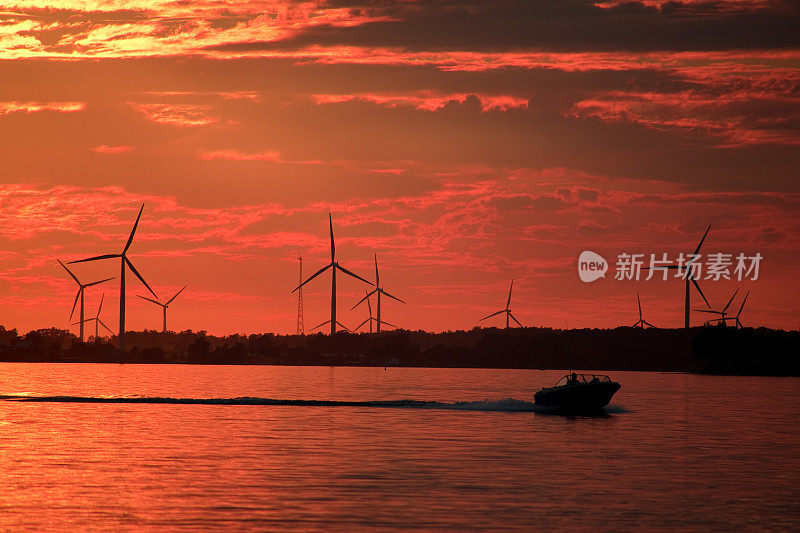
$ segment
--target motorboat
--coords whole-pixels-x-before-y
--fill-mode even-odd
[[[554,386],[543,388],[534,394],[534,400],[536,405],[548,407],[557,407],[564,410],[577,411],[598,410],[608,405],[612,397],[621,387],[619,383],[611,380],[608,375],[582,374],[571,373],[562,377]]]

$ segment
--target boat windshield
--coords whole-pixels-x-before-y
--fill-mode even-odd
[[[575,379],[572,378],[572,374],[567,374],[560,379],[555,385],[556,387],[577,384],[596,382],[611,382],[610,378],[606,375],[584,374],[575,374]]]

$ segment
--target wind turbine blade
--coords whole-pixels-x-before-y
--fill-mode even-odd
[[[508,297],[506,308],[507,309],[509,309],[510,305],[511,297],[513,286],[513,278],[511,281]]]
[[[383,294],[386,296],[391,298],[397,301],[405,304],[406,302],[390,294],[382,289],[377,289]]]
[[[367,296],[368,311],[370,319],[372,318],[372,315],[371,302]]]
[[[711,225],[709,225],[702,238],[694,252],[695,256],[699,251],[710,229]]]
[[[703,299],[707,305],[707,306],[710,310],[710,304],[709,304],[700,287],[696,280],[694,278],[690,278],[695,287],[698,291]]]
[[[637,298],[639,317],[641,321],[642,319],[642,312],[639,294],[637,290]]]
[[[312,331],[321,327],[331,322],[329,321],[331,320],[326,320],[326,321],[310,329],[309,331]]]
[[[366,319],[353,330],[354,332],[357,331],[363,326],[370,320],[371,320],[371,317],[370,317]]]
[[[378,290],[376,289],[372,291],[366,294],[367,295],[360,300],[359,299],[358,303],[353,306],[350,310],[354,309],[359,305],[366,300]]]
[[[506,312],[506,309],[504,309],[497,312],[491,314],[485,317],[480,319],[480,321],[482,321],[492,317],[500,314]]]
[[[335,268],[339,268],[342,272],[360,280],[370,285],[373,285],[373,283],[368,281],[365,279],[355,274],[341,266],[337,264],[335,264]]]
[[[731,304],[735,297],[738,292],[739,288],[738,287],[729,301],[724,308],[723,307],[722,313],[725,313]]]
[[[331,258],[332,262],[334,262],[335,254],[335,247],[333,231],[332,226],[332,216],[330,212],[329,213],[329,225],[330,231],[331,253]]]
[[[717,314],[721,315],[722,313],[723,312],[713,310],[699,309],[693,309],[693,311],[706,313],[713,314]]]
[[[377,257],[376,253],[374,254],[375,270],[376,279],[375,286],[378,287],[379,285],[379,275],[377,261]]]
[[[631,327],[635,328],[636,327],[640,324],[641,321],[638,321],[634,323]]]
[[[737,322],[738,322],[738,318],[741,313],[746,301],[748,296],[749,296],[749,291],[748,291],[745,296],[739,309],[736,315]]]
[[[651,327],[652,328],[656,328],[657,330],[657,327],[646,321],[643,321],[643,323]]]
[[[96,285],[115,279],[114,277],[110,277],[102,280],[89,283],[85,285],[84,286],[84,287],[88,287]]]
[[[83,287],[81,286],[76,294],[76,295],[70,315],[69,319],[71,320],[73,316],[75,309],[77,303],[82,291],[83,291]]]
[[[189,285],[185,286],[181,289],[171,298],[165,303],[165,305],[169,305],[184,289],[188,287],[188,286]]]
[[[99,319],[97,319],[102,326],[112,335],[116,335],[108,326]]]
[[[332,263],[317,271],[317,272],[303,282],[291,292],[295,292],[300,288],[321,274],[333,265],[333,263]]]
[[[83,322],[86,323],[87,323],[97,319],[94,318],[87,318],[89,319],[84,319]],[[71,325],[78,325],[82,322],[80,321],[76,321],[78,322],[71,323]]]
[[[97,317],[99,317],[102,307],[104,299],[104,292],[101,296],[101,300],[97,313]]]
[[[75,261],[71,261],[67,264],[70,264],[86,262],[105,259],[116,258],[120,257],[121,254],[105,254],[103,255],[97,256],[85,259],[77,260]]]
[[[136,296],[138,297],[163,307],[165,305],[163,304],[150,298],[139,295]]]
[[[350,333],[352,331],[349,329],[341,323],[337,321],[336,324],[345,330]]]
[[[78,284],[80,285],[80,281],[78,279],[64,264],[64,263],[59,260],[57,260],[61,265]]]
[[[399,327],[395,325],[382,320],[381,323],[381,324],[386,325],[393,327],[397,329],[399,329]]]
[[[132,243],[136,229],[137,229],[139,221],[143,210],[144,202],[141,207],[138,215],[135,222],[132,230],[125,246],[122,253],[124,254],[128,250]]]
[[[515,317],[511,312],[509,312],[509,316],[516,322],[519,327],[524,327]]]
[[[136,269],[130,260],[126,257],[124,257],[124,260],[128,266],[131,270],[137,277],[153,295],[157,299],[159,298],[150,287],[141,275]]]

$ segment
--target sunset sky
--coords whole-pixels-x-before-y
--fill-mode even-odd
[[[374,278],[373,254],[377,252],[384,288],[408,303],[384,302],[383,319],[408,329],[471,329],[479,318],[504,307],[511,278],[515,280],[511,310],[525,326],[613,327],[637,321],[636,290],[640,292],[646,320],[660,327],[683,325],[683,284],[680,280],[618,281],[612,275],[589,284],[577,278],[577,255],[591,249],[613,263],[619,253],[691,253],[708,225],[712,226],[702,252],[762,254],[758,281],[700,281],[711,305],[722,308],[736,288],[751,292],[741,318],[744,325],[797,329],[800,325],[800,6],[789,0],[658,1],[627,2],[576,0],[350,2],[75,0],[0,1],[0,324],[22,330],[66,326],[77,287],[56,262],[121,251],[142,202],[145,208],[129,257],[162,300],[190,285],[169,308],[170,330],[206,330],[215,334],[295,331],[299,253],[308,275],[329,262],[328,211],[332,212],[339,263],[369,280]],[[127,329],[161,329],[161,309],[134,296],[147,290],[129,274]],[[306,329],[329,318],[330,279],[328,274],[309,284],[304,293]],[[87,314],[93,315],[104,292],[103,321],[117,329],[118,279],[86,290]],[[348,311],[368,286],[340,275],[339,318],[347,327],[361,323],[367,310]],[[83,282],[120,274],[118,260],[74,265]],[[502,316],[481,324],[502,326]],[[706,305],[694,294],[692,309]]]

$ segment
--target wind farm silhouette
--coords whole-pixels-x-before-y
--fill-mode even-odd
[[[727,309],[728,309],[738,293],[739,289],[738,287],[728,302],[722,310],[699,310],[697,311],[708,313],[718,314],[719,318],[713,318],[706,321],[705,325],[711,325],[714,323],[721,326],[727,326],[727,321],[733,321],[736,328],[738,329],[743,327],[739,318],[749,295],[749,290],[745,295],[739,309],[736,314],[732,317],[727,316]]]
[[[739,329],[744,327],[740,321],[740,316],[741,314],[748,296],[750,292],[749,290],[745,295],[745,296],[741,304],[739,309],[734,317],[722,317],[722,323],[725,324],[729,320],[734,320],[735,326],[738,330]]]
[[[374,255],[375,267],[375,288],[350,309],[353,310],[366,300],[369,306],[369,299],[373,294],[377,294],[377,304],[376,327],[377,333],[381,333],[381,325],[386,324],[393,327],[398,327],[381,320],[381,294],[393,299],[401,303],[405,303],[404,301],[386,292],[380,285],[380,281],[377,260],[377,254]],[[370,318],[371,316],[371,308],[370,310]]]
[[[304,336],[302,288],[330,269],[331,276],[330,318],[308,330],[314,331],[330,323],[330,335],[336,334],[337,329],[352,331],[337,319],[337,271],[368,284],[373,288],[365,290],[365,295],[351,307],[351,311],[367,301],[368,316],[353,331],[359,331],[367,325],[370,333],[381,333],[385,326],[397,328],[395,325],[383,320],[382,295],[401,303],[405,301],[387,292],[381,284],[377,253],[373,253],[375,272],[374,283],[344,267],[337,260],[332,218],[333,213],[329,213],[330,262],[304,280],[302,269],[302,256],[298,255],[300,262],[299,284],[291,293],[298,292],[298,319],[296,336]],[[90,262],[106,259],[120,259],[120,293],[118,342],[120,350],[125,350],[126,286],[126,269],[130,270],[141,282],[154,298],[142,295],[136,297],[162,307],[162,333],[168,332],[167,315],[168,306],[188,287],[186,285],[163,303],[127,256],[143,214],[144,204],[142,204],[121,253],[105,254],[72,261],[67,264]],[[705,325],[719,324],[724,326],[731,322],[738,328],[743,328],[739,318],[749,293],[744,298],[735,316],[728,316],[727,312],[739,292],[738,287],[722,310],[712,309],[698,282],[699,277],[694,267],[694,263],[710,231],[710,224],[702,236],[693,253],[686,256],[681,254],[676,264],[650,267],[655,270],[677,270],[685,285],[684,310],[684,328],[690,326],[690,302],[692,284],[709,309],[694,309],[699,312],[718,315],[718,317],[705,321]],[[84,294],[86,288],[115,279],[111,277],[83,284],[71,269],[60,260],[57,261],[79,286],[73,303],[70,320],[74,314],[79,299],[81,304],[79,321],[71,325],[80,325],[79,340],[83,342],[85,335],[84,327],[86,323],[95,322],[95,339],[99,336],[99,325],[114,334],[112,330],[99,318],[104,299],[103,293],[96,317],[85,318]],[[510,307],[514,284],[513,278],[510,283],[505,307],[480,319],[479,323],[498,315],[505,315],[505,329],[511,328],[511,321],[521,328],[525,328],[514,315]],[[642,328],[655,326],[643,318],[641,298],[637,290],[638,319],[632,327]],[[376,296],[376,315],[373,314],[372,295]]]
[[[69,318],[71,321],[78,299],[80,299],[80,313],[79,317],[80,331],[79,338],[82,343],[84,339],[84,297],[85,289],[88,287],[100,284],[115,278],[112,277],[84,284],[81,283],[74,273],[69,270],[64,263],[58,260],[59,263],[67,272],[79,286],[78,292],[76,295]]]
[[[737,288],[726,305],[724,307],[722,310],[704,309],[695,309],[695,311],[706,313],[719,315],[719,318],[714,319],[710,319],[705,321],[705,325],[709,325],[714,322],[724,325],[726,316],[727,310],[733,301],[735,297],[739,290],[739,288]]]
[[[127,266],[145,286],[157,300],[158,297],[134,266],[127,256],[127,252],[131,245],[145,205],[143,203],[140,210],[128,239],[121,253],[117,254],[106,254],[69,262],[69,264],[80,263],[115,258],[120,258],[121,265],[120,276],[119,335],[119,343],[121,351],[125,349],[125,275]]]
[[[95,322],[95,333],[94,338],[96,342],[99,338],[99,325],[102,325],[113,337],[114,333],[100,318],[100,314],[102,309],[104,298],[104,292],[101,297],[101,300],[95,317],[89,318],[82,321],[87,323],[93,321]],[[74,326],[79,323],[73,323]]]
[[[362,327],[366,324],[369,324],[369,333],[373,333],[373,322],[375,319],[372,313],[372,309],[370,297],[370,293],[367,291],[365,291],[366,297],[361,301],[366,300],[368,309],[368,317],[352,330],[356,332]]]
[[[329,323],[331,327],[331,335],[335,334],[337,325],[345,329],[347,329],[344,325],[337,321],[336,308],[336,274],[337,270],[354,278],[362,281],[372,286],[372,283],[343,267],[336,261],[335,254],[335,246],[332,222],[332,216],[329,212],[330,243],[331,261],[327,266],[320,269],[302,283],[291,292],[293,293],[299,290],[305,285],[329,269],[331,269],[331,310],[330,319],[312,328],[311,331]]]

